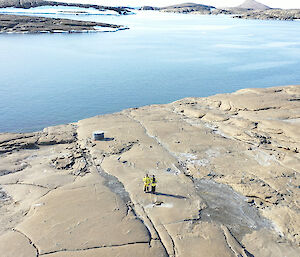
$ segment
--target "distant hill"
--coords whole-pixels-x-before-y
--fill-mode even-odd
[[[266,10],[271,9],[270,7],[258,2],[254,0],[246,0],[245,2],[238,6],[236,7],[238,8],[242,8],[256,10]]]
[[[214,6],[210,6],[201,4],[191,3],[181,3],[183,4],[179,4],[163,7],[159,9],[167,9],[186,8],[203,9],[208,9],[215,8]]]
[[[201,4],[191,3],[183,3],[181,4],[177,4],[165,7],[163,8],[177,8],[190,7],[194,7],[198,6],[196,7],[210,8],[214,8],[216,7]]]
[[[190,13],[207,14],[211,14],[211,10],[213,9],[217,9],[215,7],[201,4],[191,3],[181,3],[183,4],[178,4],[160,8],[158,9],[163,12],[183,13]]]

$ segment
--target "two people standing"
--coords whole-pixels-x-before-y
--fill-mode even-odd
[[[150,187],[151,185],[151,190],[150,192],[155,194],[157,181],[154,175],[152,175],[151,179],[148,175],[147,173],[143,179],[144,185],[144,191],[145,193],[149,192]]]

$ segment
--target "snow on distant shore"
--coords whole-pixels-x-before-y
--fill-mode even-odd
[[[110,10],[99,10],[92,8],[87,8],[69,7],[59,6],[61,7],[53,6],[43,6],[41,7],[36,7],[28,9],[14,8],[13,7],[7,8],[0,8],[0,13],[12,13],[17,14],[15,13],[24,14],[62,14],[71,15],[69,14],[80,15],[118,15],[118,13],[114,11]]]
[[[159,7],[189,2],[216,6],[217,7],[234,7],[242,4],[245,0],[225,0],[227,1],[221,0],[191,0],[193,1],[185,0],[129,0],[56,0],[59,2],[66,2],[91,4],[95,4],[109,6],[123,6],[136,7],[148,5],[151,6],[155,6]],[[286,1],[278,0],[259,0],[257,1],[273,8],[284,8],[282,9],[296,8],[296,9],[300,8],[300,0],[284,0]]]

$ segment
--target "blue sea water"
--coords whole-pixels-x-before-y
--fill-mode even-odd
[[[190,96],[204,97],[214,94],[232,92],[242,88],[264,87],[293,84],[300,84],[300,21],[266,21],[233,19],[227,16],[207,16],[159,13],[149,11],[126,16],[108,15],[53,15],[49,17],[57,17],[90,20],[126,25],[131,29],[110,33],[50,34],[0,34],[0,132],[17,132],[36,131],[48,126],[72,122],[95,115],[115,112],[127,108],[160,103],[166,103]]]

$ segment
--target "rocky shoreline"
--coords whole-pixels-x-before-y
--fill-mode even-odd
[[[71,7],[88,8],[93,8],[99,10],[107,10],[114,11],[119,14],[121,15],[125,15],[130,13],[132,12],[128,9],[130,8],[116,7],[103,6],[91,4],[70,3],[58,2],[54,1],[34,0],[0,0],[0,8],[12,7],[28,9],[31,8],[43,6],[67,6]]]
[[[272,20],[295,20],[300,19],[300,9],[272,9],[258,10],[243,8],[216,8],[212,6],[208,6],[199,4],[189,3],[185,3],[187,4],[182,4],[169,6],[160,8],[147,6],[141,8],[141,10],[154,10],[164,12],[187,14],[213,15],[229,15],[234,18],[247,19]]]
[[[48,18],[33,16],[6,14],[0,14],[0,33],[62,33],[66,32],[71,33],[87,32],[112,31],[127,29],[128,28],[120,25],[109,24],[96,22],[82,21],[68,19],[52,18]],[[26,9],[43,6],[64,6],[86,8],[91,8],[102,11],[113,11],[120,15],[130,14],[131,12],[129,8],[117,7],[110,7],[90,4],[68,3],[52,1],[36,0],[0,0],[0,8],[13,7]]]
[[[289,20],[291,21],[300,19],[300,10],[298,9],[291,9],[287,10],[279,9],[271,9],[262,11],[258,10],[251,10],[237,14],[235,13],[232,18],[250,19],[269,20]],[[231,12],[234,13],[234,12],[235,11]]]
[[[0,14],[0,33],[65,33],[63,32],[72,33],[86,32],[109,31],[114,31],[122,29],[126,29],[125,27],[118,25],[109,24],[96,22],[82,21],[68,19],[52,18],[39,17],[35,16],[12,15],[4,14]]]
[[[25,256],[30,257],[46,255],[50,257],[143,256],[178,256],[182,257],[233,256],[281,256],[294,257],[300,255],[299,166],[300,85],[259,89],[244,89],[231,94],[225,94],[202,98],[186,98],[169,104],[148,106],[130,109],[117,113],[93,117],[70,124],[46,128],[42,131],[22,134],[0,133],[0,253],[6,253],[5,257]],[[144,194],[142,179],[146,172],[156,175],[158,181],[157,194]],[[99,130],[105,131],[105,138],[101,141],[93,141],[92,133]]]

